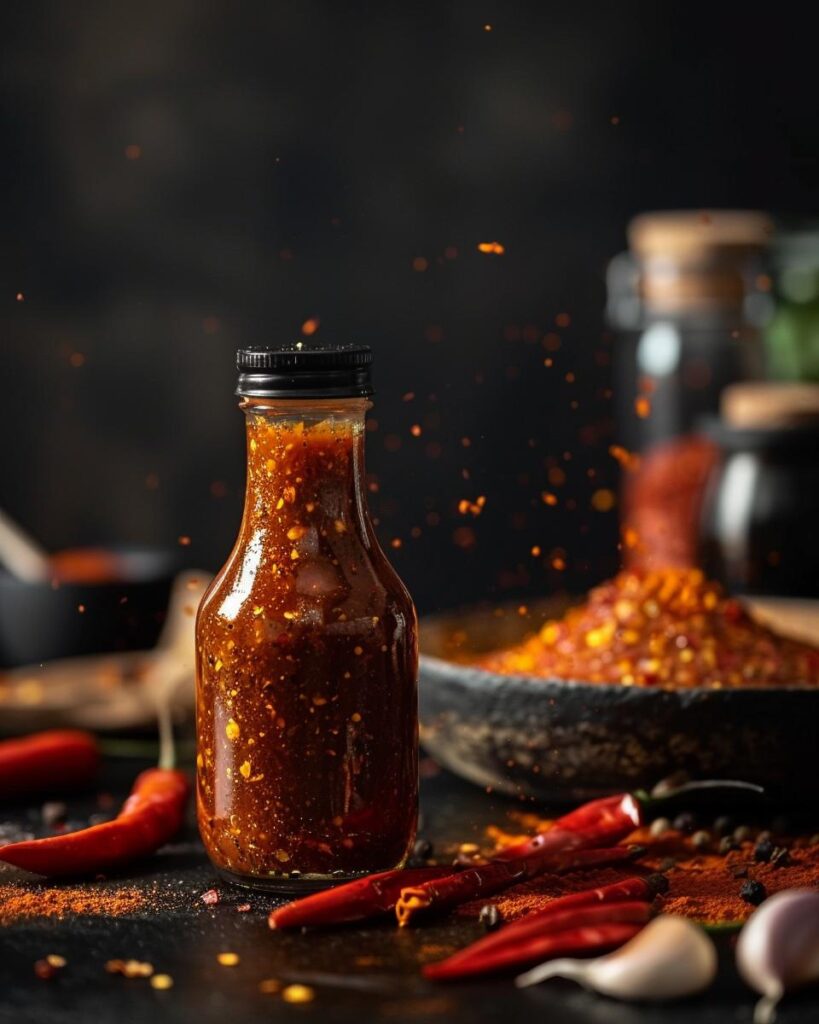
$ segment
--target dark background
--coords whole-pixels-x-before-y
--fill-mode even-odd
[[[357,340],[375,348],[378,391],[368,465],[379,488],[370,501],[393,558],[423,611],[497,595],[583,587],[617,568],[617,511],[595,511],[592,495],[617,486],[609,380],[612,345],[602,318],[605,262],[624,246],[626,220],[640,209],[743,205],[770,209],[785,222],[816,214],[819,179],[815,41],[798,10],[652,3],[351,3],[314,0],[12,3],[1,6],[2,230],[0,237],[3,474],[0,503],[51,547],[120,540],[168,543],[189,535],[191,561],[216,569],[234,538],[243,499],[243,433],[233,394],[235,348],[300,338],[304,321],[319,318],[318,340]],[[481,516],[458,513],[458,502],[487,496]],[[498,240],[504,255],[481,254],[478,243]],[[542,491],[555,493],[558,505],[545,506]]]

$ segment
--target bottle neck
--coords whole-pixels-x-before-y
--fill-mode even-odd
[[[279,546],[290,544],[293,557],[298,559],[302,540],[310,532],[322,534],[355,532],[368,537],[371,529],[366,504],[364,474],[365,414],[371,403],[365,399],[270,400],[248,397],[241,404],[246,416],[247,442],[247,484],[244,523],[245,530],[261,531]]]

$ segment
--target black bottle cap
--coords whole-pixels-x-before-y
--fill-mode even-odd
[[[246,348],[237,352],[238,383],[236,392],[239,396],[270,398],[323,398],[366,397],[373,394],[371,375],[372,352],[368,346],[352,345],[330,346],[317,346],[296,342],[276,348]]]

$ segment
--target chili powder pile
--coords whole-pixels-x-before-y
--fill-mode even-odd
[[[62,919],[68,917],[89,916],[119,917],[139,912],[149,905],[148,894],[135,887],[125,887],[97,889],[81,886],[54,887],[41,885],[19,884],[8,883],[0,885],[0,925],[6,925],[19,920],[38,917]]]
[[[786,863],[760,862],[754,856],[754,839],[743,842],[726,854],[717,853],[716,841],[703,851],[697,848],[690,837],[672,828],[659,837],[652,835],[650,828],[640,828],[628,840],[646,848],[638,863],[558,876],[544,875],[506,891],[488,900],[475,901],[457,909],[458,916],[477,918],[486,902],[496,905],[504,921],[511,921],[531,912],[542,910],[552,899],[569,893],[611,884],[632,875],[662,871],[668,879],[669,891],[659,899],[659,909],[709,924],[743,922],[756,908],[739,895],[743,884],[750,880],[762,883],[767,895],[789,888],[819,888],[819,837],[782,839],[787,844],[788,856]],[[505,846],[525,838],[490,828],[489,833],[491,840]],[[539,820],[535,827],[542,830],[548,823]]]
[[[737,600],[727,597],[718,583],[707,580],[702,572],[696,569],[627,570],[593,590],[584,604],[569,610],[563,619],[548,621],[537,634],[515,647],[491,653],[477,660],[477,665],[493,672],[634,686],[733,688],[796,685],[819,686],[819,649],[782,637],[753,619]]]

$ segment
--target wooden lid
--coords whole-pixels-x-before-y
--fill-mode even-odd
[[[722,419],[729,426],[740,429],[776,429],[819,424],[819,384],[792,382],[744,382],[728,386],[722,393],[721,402]]]
[[[720,249],[763,249],[769,244],[775,228],[770,217],[762,211],[744,210],[688,210],[644,213],[632,219],[628,227],[628,236],[631,249],[642,258],[700,256],[707,250]]]

